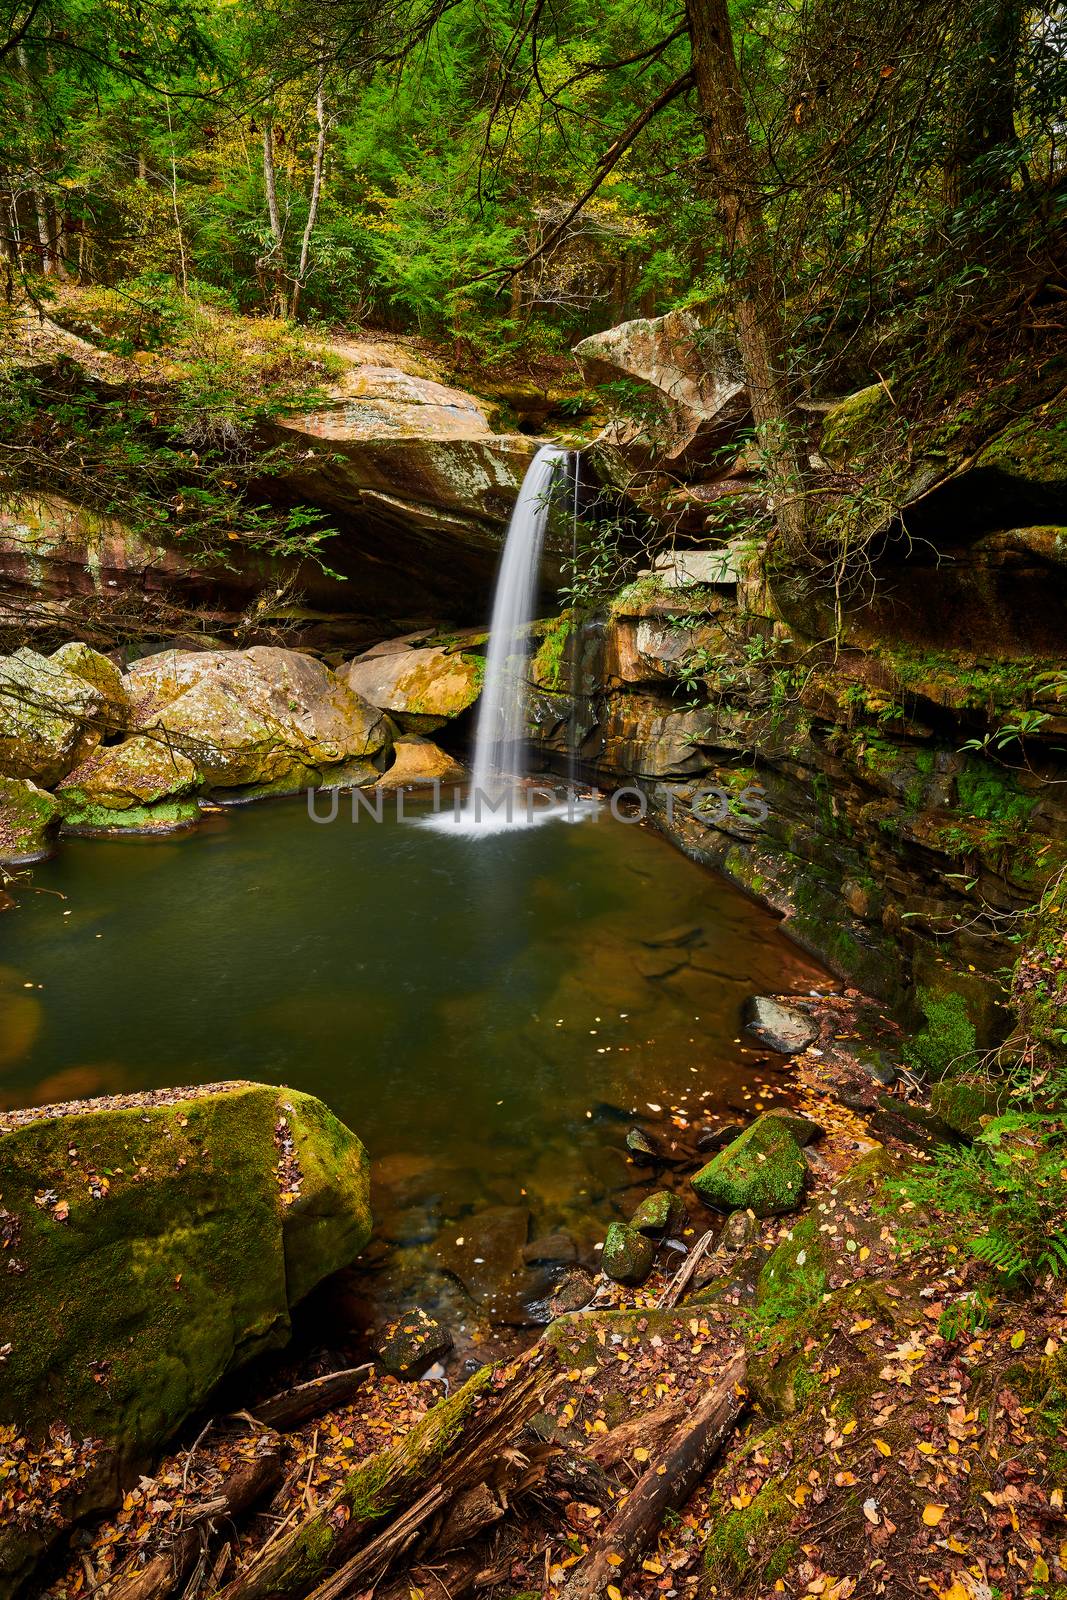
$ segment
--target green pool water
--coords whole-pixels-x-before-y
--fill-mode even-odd
[[[689,1137],[710,1115],[771,1103],[784,1083],[741,1031],[742,1005],[751,992],[827,987],[827,974],[782,935],[770,914],[678,852],[647,827],[600,818],[469,839],[394,820],[352,822],[346,803],[330,825],[312,823],[303,799],[247,806],[211,816],[196,833],[159,840],[72,840],[33,874],[33,887],[0,922],[0,1098],[9,1106],[237,1076],[288,1084],[321,1096],[362,1136],[374,1159],[383,1228],[402,1245],[483,1206],[526,1206],[534,1234],[584,1221],[597,1236],[626,1177],[623,1143],[630,1120],[655,1128],[666,1143]]]

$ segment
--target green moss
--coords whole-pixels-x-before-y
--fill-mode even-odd
[[[102,834],[118,832],[147,833],[171,832],[195,826],[201,816],[196,800],[165,801],[151,806],[130,806],[121,810],[90,804],[72,798],[64,802],[62,831],[68,833]]]
[[[958,993],[937,993],[928,989],[918,989],[917,999],[926,1022],[925,1027],[903,1046],[904,1059],[911,1068],[931,1079],[940,1080],[951,1070],[958,1074],[965,1072],[974,1064],[976,1047],[976,1030],[969,1016],[964,998]]]
[[[691,1179],[693,1188],[706,1204],[725,1211],[750,1208],[759,1216],[780,1214],[794,1208],[802,1194],[807,1170],[796,1130],[804,1120],[765,1114],[722,1150]]]
[[[726,1506],[720,1509],[705,1547],[705,1572],[709,1583],[727,1594],[733,1593],[743,1581],[754,1579],[754,1567],[760,1567],[757,1584],[772,1583],[784,1573],[797,1551],[795,1543],[783,1537],[796,1512],[786,1499],[783,1485],[768,1482],[748,1505],[741,1509]]]
[[[225,1373],[259,1351],[285,1342],[291,1303],[325,1272],[351,1260],[369,1235],[366,1162],[361,1144],[312,1098],[260,1085],[243,1085],[162,1105],[147,1103],[40,1118],[0,1135],[0,1192],[3,1207],[17,1219],[18,1241],[12,1256],[23,1269],[5,1284],[4,1341],[11,1343],[0,1401],[0,1418],[36,1431],[60,1421],[78,1436],[94,1435],[132,1453],[164,1440]],[[279,1189],[276,1123],[285,1116],[302,1162],[300,1192],[285,1202]],[[313,1246],[289,1282],[288,1235],[296,1255]],[[339,1179],[336,1198],[324,1194],[330,1171]]]
[[[863,460],[877,447],[883,436],[885,423],[892,410],[892,401],[884,384],[877,382],[846,397],[825,414],[821,436],[821,453],[837,468]]]
[[[569,654],[568,643],[574,633],[575,621],[573,611],[565,611],[560,616],[545,623],[541,643],[533,659],[532,666],[533,680],[540,688],[557,692],[566,687],[566,680]]]
[[[957,780],[957,793],[960,809],[966,814],[980,820],[1024,823],[1028,821],[1036,803],[1035,799],[1022,793],[1013,778],[985,762],[969,762]]]

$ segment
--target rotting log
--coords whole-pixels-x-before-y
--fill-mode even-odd
[[[672,1435],[688,1410],[681,1398],[670,1398],[652,1410],[642,1412],[605,1433],[593,1436],[583,1452],[603,1468],[610,1468],[631,1457],[634,1447],[641,1446],[652,1452],[658,1451]]]
[[[559,1378],[536,1346],[501,1375],[485,1366],[454,1394],[438,1404],[400,1438],[353,1469],[331,1497],[260,1554],[221,1591],[221,1600],[262,1600],[303,1596],[316,1585],[315,1595],[344,1594],[364,1571],[383,1571],[398,1547],[391,1531],[399,1524],[407,1529],[405,1545],[461,1491],[485,1480],[515,1435]]]
[[[251,1413],[261,1424],[278,1432],[289,1431],[329,1410],[334,1410],[351,1404],[374,1370],[372,1362],[315,1378],[276,1395],[251,1408]]]
[[[281,1460],[276,1450],[272,1448],[236,1465],[224,1479],[211,1499],[193,1508],[193,1521],[179,1533],[171,1545],[154,1556],[141,1568],[117,1579],[109,1591],[109,1600],[164,1600],[181,1586],[199,1558],[203,1558],[209,1548],[218,1520],[238,1517],[273,1491],[282,1477]]]
[[[649,1466],[605,1528],[585,1563],[577,1568],[562,1594],[562,1600],[593,1600],[632,1569],[657,1535],[665,1513],[683,1506],[703,1478],[717,1452],[734,1427],[746,1403],[747,1360],[742,1353],[731,1360],[719,1380],[670,1437],[659,1460]]]

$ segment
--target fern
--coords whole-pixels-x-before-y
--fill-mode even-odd
[[[1014,1279],[1025,1275],[1029,1264],[1028,1259],[1019,1246],[1008,1234],[994,1231],[968,1240],[968,1247],[975,1257],[1008,1279]]]

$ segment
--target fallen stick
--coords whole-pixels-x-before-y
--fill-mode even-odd
[[[258,1553],[221,1593],[223,1600],[263,1600],[303,1595],[319,1583],[323,1593],[344,1593],[344,1588],[330,1589],[336,1577],[350,1584],[367,1561],[373,1566],[391,1558],[390,1530],[400,1515],[414,1519],[413,1530],[462,1490],[488,1477],[513,1436],[540,1405],[559,1377],[536,1345],[517,1362],[507,1384],[494,1390],[492,1368],[483,1368],[453,1395],[436,1406],[404,1435],[353,1469],[338,1490],[268,1549]],[[386,1529],[363,1550],[358,1549],[374,1528]],[[343,1562],[331,1579],[326,1574]]]
[[[692,1279],[701,1260],[713,1242],[716,1234],[709,1229],[695,1244],[684,1262],[664,1290],[657,1304],[659,1309],[672,1309],[677,1305]]]
[[[350,1404],[374,1370],[373,1363],[324,1375],[273,1396],[251,1409],[256,1420],[277,1432],[289,1431],[324,1413]]]
[[[746,1357],[742,1354],[733,1358],[716,1384],[669,1439],[660,1461],[649,1466],[603,1531],[586,1564],[577,1569],[562,1593],[562,1600],[593,1600],[611,1584],[617,1584],[636,1564],[656,1536],[665,1513],[682,1507],[704,1476],[711,1461],[734,1426],[745,1404]]]
[[[194,1510],[194,1521],[179,1534],[169,1548],[152,1557],[143,1567],[118,1579],[109,1592],[109,1600],[164,1600],[183,1583],[195,1564],[204,1554],[217,1518],[239,1516],[276,1487],[282,1476],[281,1460],[273,1449],[238,1464],[224,1479],[217,1494]]]

